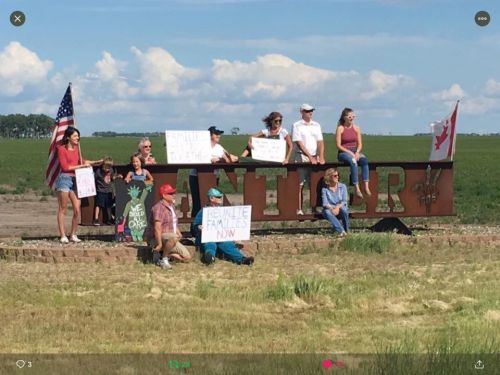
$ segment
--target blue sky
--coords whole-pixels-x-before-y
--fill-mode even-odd
[[[86,136],[97,130],[127,131],[156,131],[184,129],[205,129],[212,125],[228,130],[237,125],[243,132],[253,132],[262,128],[261,117],[274,110],[282,111],[287,129],[297,120],[300,103],[307,102],[318,108],[313,117],[321,123],[324,133],[332,133],[342,109],[350,106],[357,113],[357,122],[367,134],[410,134],[429,131],[429,123],[443,118],[452,110],[455,101],[460,99],[458,132],[500,132],[500,5],[495,1],[427,0],[321,0],[299,1],[233,0],[99,0],[45,0],[15,1],[3,0],[0,6],[0,79],[0,113],[44,113],[54,117],[68,81],[73,82],[75,108],[78,126]],[[22,10],[28,19],[22,27],[12,27],[8,20],[12,10]],[[492,20],[487,27],[479,27],[474,22],[474,14],[480,10],[489,11]]]

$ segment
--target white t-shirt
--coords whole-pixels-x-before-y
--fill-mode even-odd
[[[323,140],[323,137],[321,127],[319,123],[314,121],[311,121],[308,123],[301,119],[293,124],[292,129],[292,141],[294,142],[301,141],[305,147],[312,156],[316,156],[317,152],[317,142]],[[299,148],[295,142],[294,145],[294,149],[297,154],[301,152]]]
[[[279,139],[284,140],[288,134],[288,132],[285,128],[281,127],[277,135],[279,135]],[[269,137],[270,135],[270,130],[268,128],[261,130],[261,131],[265,137]]]
[[[226,151],[225,150],[219,143],[216,144],[212,146],[211,154],[211,158],[217,158],[219,159],[223,157]],[[197,170],[195,169],[191,169],[189,175],[192,176],[197,176]],[[219,173],[217,170],[213,172],[218,175]]]

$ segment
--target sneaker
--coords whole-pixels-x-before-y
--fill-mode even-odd
[[[337,235],[339,236],[337,237],[341,237],[342,238],[346,236],[348,234],[344,231],[343,231]]]
[[[96,219],[94,219],[92,224],[95,226],[100,226],[100,224],[98,220]]]
[[[62,236],[60,239],[60,243],[66,244],[69,243],[69,238],[68,240],[67,236]]]
[[[166,257],[165,257],[161,259],[158,264],[162,269],[171,269],[172,267],[169,262],[168,258]]]
[[[78,243],[83,241],[79,239],[76,234],[72,234],[74,235],[71,235],[70,240],[71,242]]]
[[[253,264],[254,262],[254,257],[250,256],[248,257],[244,257],[241,262],[241,264],[245,265],[249,265],[249,266]]]
[[[304,212],[300,209],[299,208],[296,212],[297,215],[300,216],[304,215]]]
[[[162,259],[160,253],[157,251],[153,251],[153,263],[156,265],[160,265],[160,263]]]
[[[214,262],[215,260],[215,259],[212,254],[208,253],[210,252],[206,252],[202,255],[202,259],[201,259],[204,264],[208,265]]]

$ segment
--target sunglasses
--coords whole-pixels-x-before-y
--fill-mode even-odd
[[[303,111],[307,113],[311,113],[315,110],[305,110]]]
[[[152,148],[152,146],[150,145],[145,145],[142,147],[147,148]]]
[[[282,119],[276,119],[272,121],[275,123],[282,123]]]
[[[336,174],[332,175],[332,177],[340,177],[340,175],[339,174]]]

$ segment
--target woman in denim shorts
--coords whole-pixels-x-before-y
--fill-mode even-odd
[[[67,127],[60,144],[57,148],[57,156],[61,170],[55,182],[55,189],[57,194],[58,202],[57,222],[61,243],[76,242],[81,242],[76,233],[80,211],[80,200],[77,196],[76,191],[75,170],[83,166],[89,166],[100,162],[85,160],[80,157],[80,151],[78,146],[80,135],[79,131],[73,127]],[[68,200],[70,200],[73,207],[73,214],[71,226],[71,233],[69,239],[66,235],[64,221]]]

